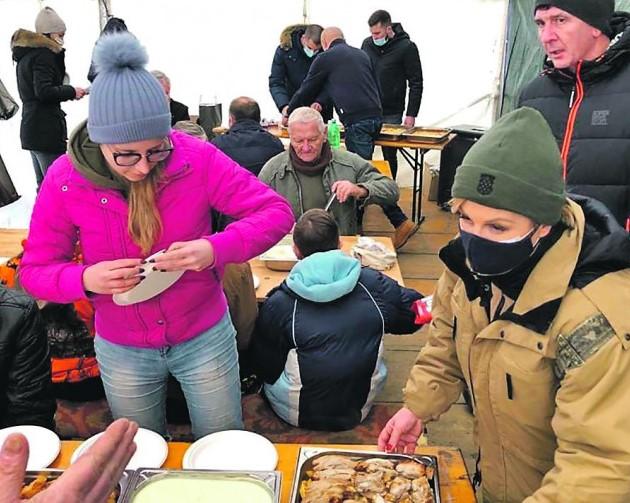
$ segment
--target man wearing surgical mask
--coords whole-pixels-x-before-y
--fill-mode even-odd
[[[291,25],[284,29],[280,37],[280,43],[275,52],[269,79],[269,90],[278,109],[281,113],[285,126],[288,119],[288,104],[306,76],[312,63],[322,48],[320,39],[323,28],[319,25],[312,24],[310,25]],[[320,93],[310,105],[314,109],[321,113],[326,122],[332,117],[332,103],[329,97],[324,93]]]
[[[16,67],[18,90],[23,104],[20,137],[23,150],[30,150],[38,189],[51,163],[66,151],[67,131],[65,115],[61,108],[61,102],[80,99],[87,93],[84,88],[67,85],[68,78],[66,74],[64,40],[66,25],[59,15],[51,7],[45,7],[38,14],[35,21],[35,32],[19,28],[12,36],[11,47]]]
[[[405,386],[405,406],[390,419],[377,440],[381,449],[412,452],[425,424],[443,415],[466,388],[471,395],[475,416],[474,432],[479,451],[474,482],[481,485],[484,503],[510,502],[543,503],[563,501],[617,503],[627,502],[630,494],[630,435],[624,403],[630,402],[630,322],[626,313],[630,302],[630,237],[601,202],[582,196],[566,197],[560,153],[544,116],[532,108],[521,108],[501,118],[469,151],[454,177],[452,209],[459,217],[459,235],[439,252],[446,268],[434,292],[431,331]]]
[[[377,10],[367,19],[371,35],[364,40],[361,48],[370,57],[379,81],[381,93],[381,102],[383,110],[383,123],[388,124],[403,124],[407,127],[413,127],[420,108],[423,90],[423,79],[421,63],[417,46],[412,42],[400,23],[392,23],[390,14],[383,10]],[[395,179],[397,172],[397,149],[390,147],[382,147],[384,159],[389,162],[392,173]],[[405,113],[405,102],[407,97],[407,101]]]

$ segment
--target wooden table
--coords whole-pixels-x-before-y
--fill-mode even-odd
[[[421,454],[437,456],[440,481],[440,490],[442,501],[446,503],[474,503],[476,500],[461,453],[458,449],[432,446],[426,446],[417,449],[417,453]],[[289,503],[293,481],[300,444],[275,444],[279,459],[277,468],[282,474],[281,503]],[[169,442],[169,453],[163,467],[173,469],[181,469],[183,456],[190,444],[181,442]],[[63,441],[60,454],[52,465],[53,468],[67,468],[70,464],[70,459],[75,449],[80,445],[81,441]],[[340,449],[360,450],[371,451],[376,450],[376,446],[340,445],[322,445],[321,447]],[[314,447],[314,445],[303,445],[307,447]]]
[[[386,147],[394,147],[399,149],[401,154],[413,171],[412,208],[412,215],[411,217],[414,222],[421,223],[425,217],[422,214],[422,194],[424,157],[427,152],[432,150],[441,151],[457,136],[454,132],[441,142],[413,142],[398,140],[379,139],[375,141],[375,145]],[[266,128],[268,132],[279,138],[289,138],[288,129],[277,126],[271,126]]]
[[[393,147],[398,148],[401,154],[413,171],[412,210],[411,218],[414,222],[421,223],[424,219],[422,212],[422,194],[424,157],[427,152],[431,150],[442,151],[457,135],[453,133],[448,136],[445,140],[435,143],[413,142],[398,140],[377,140],[374,144],[383,147]]]
[[[288,275],[288,271],[277,271],[269,269],[261,260],[255,258],[249,261],[253,273],[257,276],[260,281],[260,285],[256,290],[256,295],[258,302],[263,301],[267,298],[269,291],[281,284]],[[395,280],[402,286],[404,286],[404,282],[398,262],[396,261],[395,265],[390,269],[383,273]],[[350,250],[358,240],[358,236],[341,236],[342,251],[350,254]],[[390,237],[369,237],[375,240],[382,243],[390,250],[395,251]]]

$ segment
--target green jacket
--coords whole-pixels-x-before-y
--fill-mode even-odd
[[[332,205],[331,210],[339,226],[341,235],[354,235],[358,234],[357,215],[357,204],[361,206],[368,204],[395,204],[399,197],[399,191],[395,182],[376,170],[370,162],[353,153],[342,150],[333,150],[332,162],[324,169],[322,180],[327,198],[332,194],[331,187],[337,181],[346,180],[365,188],[368,192],[368,196],[359,201],[351,199],[342,204],[337,202]],[[291,204],[296,221],[304,211],[300,184],[297,176],[291,164],[288,151],[271,158],[266,164],[258,175],[260,179],[286,198]]]

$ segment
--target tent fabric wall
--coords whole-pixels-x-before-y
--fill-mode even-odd
[[[500,111],[501,115],[515,109],[521,89],[541,71],[545,56],[537,38],[537,30],[533,18],[535,0],[510,0],[508,9],[507,46],[505,56],[504,69],[503,90]],[[630,0],[616,0],[616,11],[630,11]]]
[[[108,4],[113,15],[123,18],[149,52],[149,68],[161,70],[171,77],[173,98],[188,105],[191,113],[196,115],[201,96],[212,99],[217,96],[225,111],[230,100],[240,95],[252,96],[260,103],[263,118],[278,119],[279,114],[269,94],[268,77],[274,52],[281,32],[287,25],[303,22],[306,13],[308,21],[328,26],[337,25],[343,29],[349,43],[357,48],[369,33],[367,19],[375,9],[387,8],[395,21],[401,22],[419,48],[424,70],[424,93],[418,121],[422,125],[491,124],[493,117],[493,98],[497,96],[505,28],[506,0],[426,0],[419,2],[404,0],[318,0],[314,1],[294,0],[212,2],[195,0],[0,0],[0,48],[0,76],[12,95],[18,97],[14,67],[8,47],[11,34],[19,27],[32,29],[37,12],[44,4],[53,7],[65,21],[68,28],[66,39],[66,65],[73,85],[86,86],[93,45],[99,35],[102,6]],[[0,152],[22,198],[10,206],[0,209],[0,227],[27,227],[35,194],[35,182],[29,154],[20,148],[19,137],[20,116],[0,123]],[[62,103],[70,131],[87,116],[89,97]],[[399,180],[402,185],[412,178],[410,172],[402,166]],[[437,163],[437,156],[427,156],[428,162]]]

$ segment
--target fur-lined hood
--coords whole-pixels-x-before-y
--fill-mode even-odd
[[[293,46],[293,36],[296,31],[300,31],[304,32],[308,25],[304,24],[295,24],[286,27],[282,32],[280,36],[280,47],[285,50],[290,50]]]
[[[63,50],[63,47],[55,41],[41,34],[23,29],[18,29],[13,35],[11,39],[11,49],[14,55],[14,60],[17,60],[22,56],[15,53],[23,53],[25,49],[45,48],[51,50],[53,53],[58,54]]]

